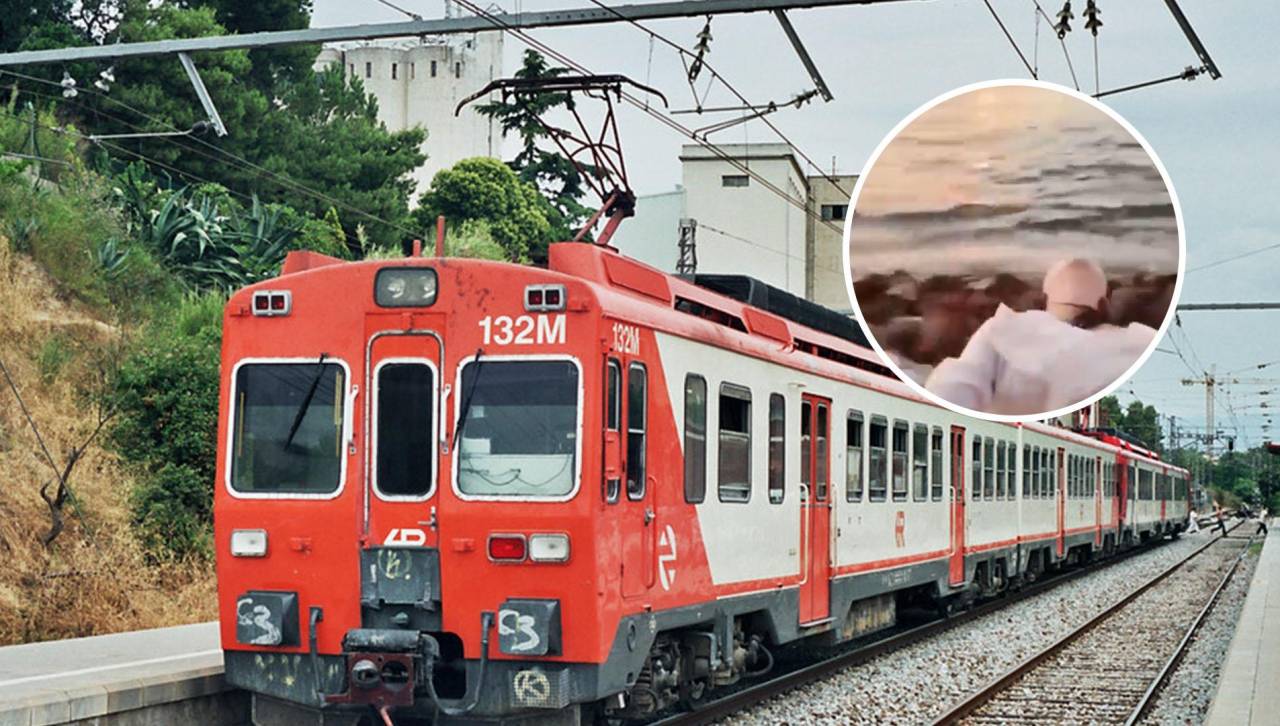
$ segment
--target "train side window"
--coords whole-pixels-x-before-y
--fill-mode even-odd
[[[871,421],[869,429],[869,466],[868,489],[870,501],[882,501],[886,499],[888,476],[888,456],[887,447],[888,427],[887,420],[880,416],[874,416]]]
[[[927,501],[929,493],[928,469],[929,463],[928,451],[929,441],[928,427],[922,424],[916,424],[913,430],[912,443],[912,498],[916,501]]]
[[[850,502],[858,502],[862,500],[863,492],[863,475],[862,471],[863,457],[863,435],[864,423],[862,413],[857,411],[848,411],[846,423],[846,500]]]
[[[988,437],[984,439],[984,472],[983,485],[984,499],[989,500],[993,499],[995,494],[995,450],[994,441]]]
[[[747,388],[727,383],[720,386],[718,405],[719,414],[717,482],[718,496],[721,502],[749,502],[751,493],[751,392]]]
[[[982,454],[982,442],[980,437],[974,436],[972,440],[971,465],[971,479],[969,488],[971,492],[971,499],[976,500],[982,500],[983,459]]]
[[[1013,500],[1017,498],[1017,448],[1015,443],[1011,442],[1007,442],[1005,451],[1006,471],[1006,499]]]
[[[786,430],[785,399],[783,395],[775,393],[770,395],[769,402],[768,478],[768,495],[770,503],[778,504],[784,500],[785,490],[785,468]]]
[[[619,430],[621,418],[621,381],[622,377],[620,364],[617,359],[609,358],[606,365],[606,429],[614,431]]]
[[[234,403],[230,482],[236,492],[277,494],[290,493],[315,495],[335,492],[340,486],[343,457],[343,426],[346,395],[345,371],[339,364],[319,362],[242,364],[236,369],[233,396]]]
[[[829,472],[829,446],[828,442],[829,432],[829,407],[825,404],[818,404],[816,411],[816,471],[817,477],[815,495],[815,499],[820,502],[828,501]]]
[[[909,428],[907,422],[895,420],[892,433],[892,477],[893,497],[895,501],[903,501],[907,499],[908,481],[907,469],[908,457]]]
[[[932,501],[941,501],[944,493],[944,477],[943,470],[945,458],[945,440],[941,428],[933,427],[931,437],[930,460],[930,477],[931,497]]]
[[[1031,494],[1032,473],[1031,447],[1024,444],[1023,451],[1021,477],[1021,495],[1023,499],[1029,499]]]
[[[376,368],[376,407],[374,437],[375,463],[374,474],[375,488],[380,495],[397,498],[419,498],[429,494],[435,481],[433,434],[434,428],[435,374],[431,366],[418,362],[387,362]]]
[[[1006,461],[1006,444],[1002,439],[996,443],[996,463],[995,467],[996,471],[995,498],[998,500],[1003,499],[1007,496],[1006,481],[1007,476]]]
[[[1048,480],[1048,486],[1046,494],[1048,498],[1056,498],[1058,484],[1057,451],[1050,449],[1047,454]]]
[[[696,374],[687,374],[685,382],[684,415],[684,500],[689,503],[700,503],[705,501],[707,463],[706,459],[707,385],[705,378]]]
[[[647,371],[644,365],[639,363],[632,363],[628,370],[626,487],[628,498],[634,501],[644,499],[646,485],[647,452],[646,445],[647,411]]]

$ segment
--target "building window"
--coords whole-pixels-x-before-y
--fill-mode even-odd
[[[835,221],[844,220],[847,214],[848,204],[824,204],[820,206],[821,219],[828,221]]]
[[[627,437],[626,486],[628,499],[639,500],[644,499],[646,484],[646,418],[647,396],[647,370],[642,364],[632,363],[628,370],[627,423]]]
[[[886,497],[886,490],[888,477],[887,466],[887,421],[882,417],[874,417],[871,422],[869,430],[869,497],[871,501],[884,501]]]
[[[365,78],[368,79],[372,77],[372,62],[365,62]]]
[[[749,177],[746,175],[722,175],[721,179],[722,183],[722,187],[747,187],[749,184]]]
[[[430,63],[430,77],[435,78],[437,75],[437,61],[433,60]]]
[[[770,394],[769,403],[768,479],[768,494],[770,503],[779,504],[784,500],[785,485],[785,399],[781,394]]]
[[[906,500],[908,491],[908,452],[909,432],[908,423],[901,421],[895,421],[892,436],[892,474],[893,496],[895,500]]]
[[[748,389],[730,384],[722,384],[719,397],[718,470],[718,494],[721,501],[730,502],[749,502],[751,490],[751,429],[750,424],[751,394]]]
[[[854,411],[850,411],[846,423],[846,499],[850,502],[861,501],[863,492],[862,464],[863,438],[863,418],[861,413]]]
[[[355,75],[355,67],[354,63],[350,64],[349,65],[349,77],[354,77]]]
[[[454,68],[455,78],[460,78],[461,74],[461,63],[455,63]]]
[[[409,79],[412,80],[416,79],[416,63],[412,62],[409,65],[409,70],[410,72]]]
[[[705,501],[706,471],[706,428],[707,406],[707,385],[704,377],[694,374],[688,374],[685,383],[684,426],[684,493],[686,502],[699,503]]]
[[[935,501],[941,501],[943,496],[944,437],[941,429],[936,427],[932,429],[930,455],[930,471],[931,499]]]
[[[398,63],[391,63],[391,80],[398,80]]]
[[[913,429],[912,444],[912,496],[915,501],[923,501],[928,499],[928,446],[929,440],[927,427],[918,423]]]

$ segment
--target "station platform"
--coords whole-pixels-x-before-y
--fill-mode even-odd
[[[1206,726],[1280,726],[1280,640],[1280,537],[1275,528],[1280,519],[1272,518],[1268,524],[1269,532],[1260,555],[1237,627],[1219,678],[1218,688],[1205,722]],[[1244,525],[1250,532],[1255,525],[1251,520]]]
[[[235,724],[247,722],[247,704],[238,704],[237,694],[229,693],[223,681],[223,662],[216,622],[197,624],[100,636],[0,647],[0,726],[37,726],[72,723],[142,726],[150,724],[205,723]]]

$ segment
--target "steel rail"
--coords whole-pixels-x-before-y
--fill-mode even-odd
[[[1155,702],[1158,695],[1162,690],[1168,679],[1177,668],[1195,635],[1219,600],[1221,595],[1239,568],[1255,538],[1250,536],[1247,544],[1224,575],[1208,600],[1197,616],[1187,629],[1178,645],[1125,721],[1125,726],[1135,726]]]
[[[1197,548],[1188,555],[1156,575],[1118,601],[1109,606],[1088,621],[962,700],[952,705],[949,709],[934,720],[934,726],[954,724],[973,713],[1048,660],[1057,655],[1074,642],[1120,612],[1129,604],[1219,542],[1228,539],[1228,535],[1219,535]],[[1242,524],[1237,522],[1227,533],[1237,528]]]
[[[671,714],[650,722],[646,726],[700,726],[728,717],[750,706],[808,684],[839,671],[868,662],[874,658],[894,652],[1032,597],[1052,590],[1086,575],[1101,571],[1150,549],[1136,548],[1119,553],[1092,567],[1082,567],[1042,580],[949,617],[940,618],[789,672],[775,678],[746,687],[700,705],[694,710]],[[1218,541],[1218,536],[1204,547]]]

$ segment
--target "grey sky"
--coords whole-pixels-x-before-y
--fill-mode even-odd
[[[1106,99],[1145,136],[1166,165],[1182,207],[1187,235],[1188,269],[1280,241],[1276,173],[1280,165],[1280,68],[1275,59],[1275,30],[1280,27],[1280,4],[1225,0],[1182,0],[1182,6],[1225,76],[1218,81],[1175,82]],[[880,140],[903,116],[934,96],[963,84],[1003,77],[1026,77],[1026,71],[979,0],[908,1],[900,3],[791,12],[792,19],[835,94],[835,101],[777,113],[773,118],[799,147],[826,167],[835,158],[837,171],[857,172]],[[1101,85],[1106,88],[1172,74],[1198,62],[1161,0],[1100,0],[1104,25],[1099,40]],[[753,101],[786,100],[811,84],[772,16],[755,14],[714,19],[711,63]],[[658,44],[650,57],[648,37],[633,27],[620,25],[533,32],[535,36],[597,72],[620,72],[664,90],[676,108],[689,105],[689,92],[676,54]],[[1159,348],[1180,348],[1195,370],[1215,364],[1221,373],[1280,359],[1280,312],[1183,313],[1181,329],[1171,328]],[[1186,275],[1182,302],[1280,300],[1280,249]],[[623,109],[620,122],[633,184],[641,193],[668,190],[679,181],[678,151],[683,138],[634,110]],[[1192,374],[1177,355],[1157,351],[1133,380],[1118,391],[1123,401],[1135,394],[1186,426],[1203,426],[1204,389],[1181,386],[1179,380]],[[1219,428],[1238,431],[1248,446],[1263,440],[1260,389],[1280,389],[1280,363],[1238,376],[1276,377],[1276,386],[1233,386],[1217,407]],[[400,14],[372,0],[315,0],[314,26],[404,19]],[[1033,44],[1033,4],[1028,0],[992,0],[1028,56]],[[1057,39],[1041,23],[1039,50],[1042,79],[1071,83]],[[1079,19],[1067,43],[1083,90],[1093,90],[1092,44]],[[650,27],[689,47],[702,20],[655,21]],[[776,140],[761,124],[752,124],[712,137],[720,143]],[[586,0],[507,3],[507,11],[590,5]],[[401,5],[428,18],[443,14],[441,1],[401,0]],[[523,46],[508,38],[506,72],[514,71]],[[722,91],[714,91],[707,104],[732,100]],[[1053,0],[1040,0],[1051,15],[1061,4]]]

